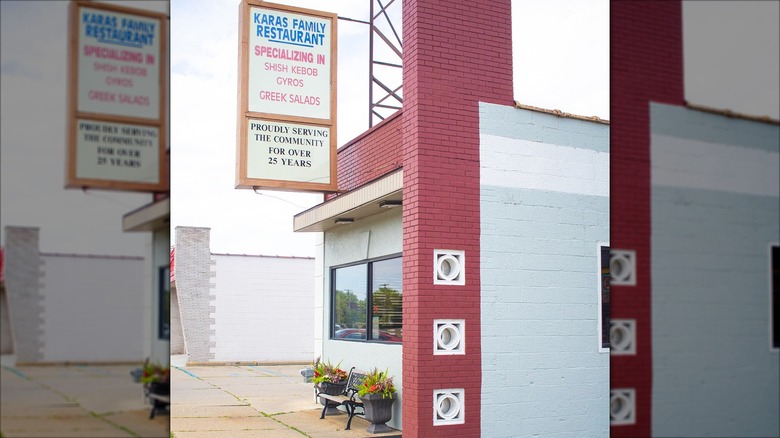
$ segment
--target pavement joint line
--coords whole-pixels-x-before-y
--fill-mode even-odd
[[[260,412],[263,416],[277,422],[282,425],[289,429],[299,433],[304,436],[307,437],[312,438],[311,436],[297,428],[291,425],[287,424],[271,415],[264,412]]]
[[[266,373],[282,377],[293,377],[288,375],[272,371],[256,366],[250,366],[247,368],[251,368],[259,370],[265,373]]]
[[[75,370],[80,372],[103,377],[113,377],[113,374],[111,372],[89,365],[83,364],[79,364],[75,366]]]
[[[250,405],[249,405],[248,401],[240,398],[236,395],[224,389],[213,383],[206,380],[204,380],[198,377],[198,379],[227,394],[233,397],[238,401],[244,403],[243,406],[252,406]]]
[[[13,367],[10,367],[4,364],[2,367],[22,378],[31,382],[37,385],[42,388],[52,392],[60,396],[69,402],[74,403],[80,407],[80,405],[77,400],[55,389],[44,383],[34,380],[30,377]]]
[[[28,376],[19,370],[13,367],[5,365],[2,365],[2,367],[10,372],[15,374],[20,377],[27,380],[32,381],[32,379]]]
[[[74,398],[55,389],[51,387],[46,384],[38,382],[31,380],[33,382],[37,384],[43,388],[52,392],[64,398],[64,399],[81,407],[80,403]]]
[[[127,427],[117,424],[106,418],[102,415],[92,411],[88,411],[90,415],[106,423],[119,430],[126,432],[132,436],[138,438],[142,437],[141,436]]]
[[[180,367],[176,366],[172,366],[172,368],[174,368],[185,373],[194,378],[202,380],[200,377],[189,371]]]
[[[242,399],[230,392],[214,385],[217,388],[228,394],[233,397],[238,401],[246,403],[248,406],[248,400]]]
[[[263,415],[269,417],[281,415],[292,414],[293,414],[299,411],[289,411],[287,412],[280,412],[269,414],[263,412],[259,412]]]

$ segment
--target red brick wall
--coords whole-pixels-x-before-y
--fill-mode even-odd
[[[339,149],[337,159],[338,188],[340,192],[352,190],[394,170],[401,167],[401,110],[354,139]]]
[[[614,388],[636,388],[636,425],[611,426],[611,436],[651,436],[652,371],[650,245],[651,220],[650,203],[650,135],[649,101],[680,105],[684,104],[683,82],[682,29],[681,3],[677,1],[636,2],[623,0],[611,2],[611,169],[611,235],[610,242],[613,249],[635,249],[637,258],[637,286],[612,286],[611,317],[637,319],[637,354],[633,356],[611,356],[610,386]]]
[[[479,101],[513,106],[511,42],[511,1],[507,0],[484,2],[441,0],[403,0],[403,21],[404,107],[402,117],[402,147],[404,175],[403,248],[404,293],[403,392],[403,437],[475,437],[480,435],[481,375],[480,326],[480,276],[479,143]],[[433,356],[433,320],[440,318],[466,319],[466,355]],[[433,286],[433,249],[465,250],[466,286]],[[448,388],[465,388],[465,425],[433,426],[433,390]]]

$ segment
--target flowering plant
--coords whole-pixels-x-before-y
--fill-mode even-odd
[[[330,361],[324,362],[320,362],[318,359],[313,366],[314,370],[314,376],[311,381],[316,385],[323,382],[336,383],[340,383],[347,380],[347,373],[340,368],[340,362],[333,366]]]
[[[161,383],[168,383],[170,379],[170,368],[156,363],[146,362],[143,368],[143,373],[140,380],[142,384]]]
[[[388,376],[388,371],[382,372],[375,368],[371,373],[369,373],[358,388],[358,395],[363,396],[367,394],[382,394],[382,398],[390,398],[396,391],[393,384],[393,378]]]

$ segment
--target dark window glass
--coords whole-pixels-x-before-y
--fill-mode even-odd
[[[600,263],[601,267],[600,272],[601,296],[601,342],[602,348],[610,348],[610,248],[606,246],[601,246]]]
[[[365,339],[366,335],[367,316],[366,312],[367,306],[367,264],[363,264],[333,270],[335,290],[334,302],[334,336],[349,339]]]
[[[383,342],[402,342],[402,267],[401,256],[387,259],[371,261],[356,265],[332,269],[332,280],[333,300],[332,317],[333,323],[331,335],[332,339],[379,341]]]
[[[170,339],[170,266],[162,266],[159,270],[159,308],[158,339]]]
[[[402,276],[401,257],[372,263],[372,339],[400,342],[402,338]]]
[[[773,246],[771,249],[771,265],[772,269],[771,280],[771,306],[772,312],[771,317],[772,337],[771,341],[774,348],[780,348],[780,324],[777,319],[780,318],[780,246]]]

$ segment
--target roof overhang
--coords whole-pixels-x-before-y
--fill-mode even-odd
[[[170,198],[163,199],[143,206],[124,215],[122,219],[122,229],[126,232],[153,231],[168,228],[170,220]]]
[[[387,208],[400,206],[402,201],[403,170],[400,169],[387,175],[309,209],[294,216],[293,221],[293,228],[295,232],[323,232],[340,226],[344,223],[350,223],[386,211]]]

